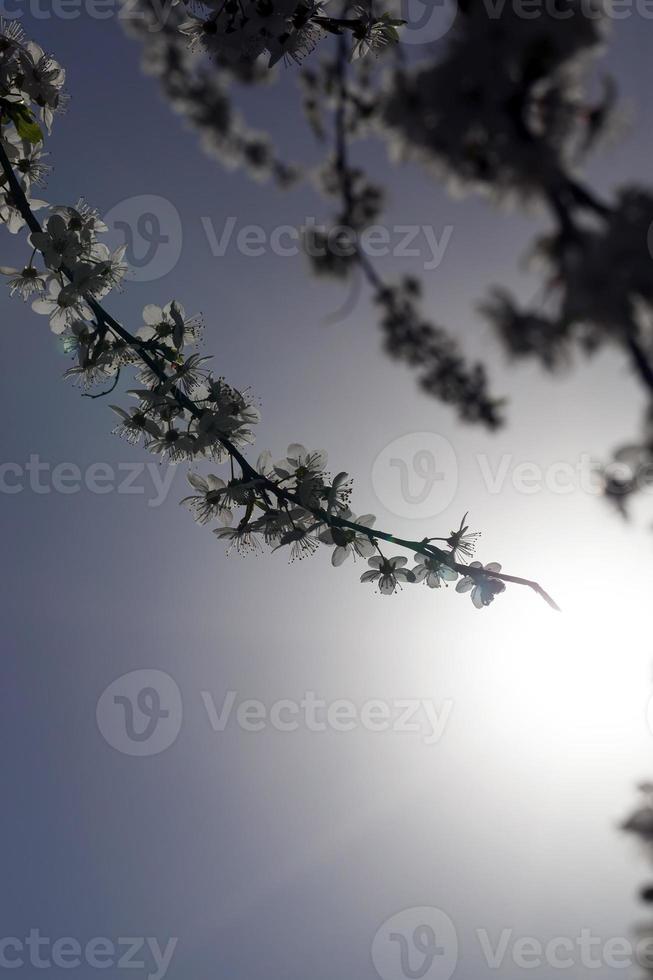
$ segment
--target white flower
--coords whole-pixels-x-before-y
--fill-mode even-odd
[[[224,378],[211,379],[204,400],[212,405],[217,412],[222,415],[237,418],[239,424],[247,426],[260,422],[260,412],[248,399],[246,395],[227,383]]]
[[[31,244],[42,253],[45,263],[50,269],[57,271],[64,267],[70,267],[74,265],[82,252],[82,245],[76,233],[70,230],[63,216],[59,214],[54,214],[49,218],[44,232],[33,232],[30,237]]]
[[[139,399],[142,409],[150,413],[154,413],[156,416],[165,421],[170,421],[182,414],[182,410],[174,398],[166,393],[158,389],[153,390],[143,389],[129,389],[127,393]]]
[[[69,230],[77,234],[85,248],[89,248],[94,245],[97,234],[108,231],[106,223],[102,221],[97,210],[92,208],[84,199],[79,199],[75,207],[61,205],[52,208],[53,213],[63,216],[66,220]]]
[[[254,442],[254,434],[243,424],[239,418],[222,412],[205,411],[197,426],[197,434],[201,447],[207,450],[209,454],[219,461],[223,459],[226,451],[221,444],[221,439],[227,439],[239,448]]]
[[[327,504],[326,509],[330,514],[335,512],[345,516],[344,512],[349,510],[348,504],[351,497],[353,486],[353,482],[346,472],[339,472],[334,479],[330,487],[325,486]]]
[[[398,42],[400,38],[397,28],[402,25],[405,21],[393,19],[385,12],[380,19],[374,20],[370,14],[370,9],[362,5],[358,5],[351,11],[361,19],[361,27],[354,32],[355,42],[350,59],[355,60],[364,56],[370,52],[378,51],[383,48]]]
[[[480,562],[476,561],[470,564],[469,568],[477,570],[476,572],[463,578],[457,583],[456,592],[465,593],[471,591],[471,598],[475,607],[479,609],[490,604],[496,596],[505,590],[505,585],[501,580],[492,578],[492,574],[501,571],[501,564],[494,562],[483,566]]]
[[[413,572],[403,567],[407,562],[407,557],[399,556],[388,559],[380,556],[373,556],[368,561],[371,570],[364,573],[361,577],[361,582],[370,582],[379,581],[378,591],[384,595],[392,595],[397,588],[401,588],[400,582],[416,582]]]
[[[316,523],[308,526],[303,526],[295,521],[295,511],[291,515],[295,524],[280,537],[279,544],[272,550],[276,551],[285,546],[290,546],[290,552],[289,561],[292,562],[303,559],[304,557],[311,556],[316,552],[319,546],[319,541],[315,534]]]
[[[420,582],[424,581],[429,588],[439,588],[444,581],[445,586],[450,581],[454,581],[458,576],[457,572],[445,565],[436,558],[425,557],[422,562],[415,565],[413,569],[416,581]]]
[[[83,300],[72,286],[64,286],[54,279],[49,282],[48,293],[44,297],[33,301],[32,308],[35,312],[49,316],[51,330],[56,334],[61,334],[72,321],[81,317],[89,318],[91,314]]]
[[[11,192],[0,190],[0,222],[11,234],[15,234],[20,231],[25,227],[26,223],[17,205]],[[26,180],[21,180],[20,182],[32,212],[47,207],[47,202],[34,199],[29,196],[29,188]]]
[[[148,446],[151,452],[160,454],[165,457],[167,457],[172,461],[177,461],[192,458],[195,447],[192,438],[171,426],[164,432],[159,434],[152,439]]]
[[[331,560],[334,567],[341,566],[350,554],[355,561],[356,557],[370,558],[375,552],[375,546],[369,537],[350,528],[330,526],[318,536],[323,543],[335,546]],[[339,515],[348,521],[367,527],[372,527],[376,519],[374,515],[368,514],[356,518],[349,510]]]
[[[43,162],[43,157],[48,155],[43,151],[42,145],[34,145],[23,139],[14,131],[10,131],[4,136],[3,145],[8,157],[15,170],[20,177],[22,185],[27,189],[33,184],[42,183],[52,168]]]
[[[320,506],[328,492],[325,488],[325,468],[327,460],[327,453],[321,450],[309,451],[301,444],[292,444],[288,447],[286,459],[279,462],[274,468],[277,475],[283,483],[290,480],[294,481],[293,489],[303,506],[312,507]]]
[[[197,387],[207,379],[208,375],[207,369],[202,367],[204,363],[210,360],[211,356],[193,354],[186,359],[178,361],[170,366],[170,373],[167,383],[168,387],[177,387],[184,391],[187,395],[191,395]],[[144,377],[147,372],[142,372]]]
[[[0,274],[9,277],[8,285],[12,296],[16,291],[24,301],[28,298],[36,293],[40,295],[45,291],[46,277],[30,264],[22,269],[0,266]]]
[[[267,511],[256,520],[252,527],[257,532],[261,533],[266,544],[270,546],[278,544],[282,536],[287,530],[289,526],[288,514],[274,508]]]
[[[126,246],[120,246],[112,252],[103,244],[98,244],[92,250],[95,263],[91,280],[86,290],[100,300],[114,288],[120,286],[129,268],[124,261]]]
[[[295,22],[292,29],[266,39],[266,45],[270,53],[269,67],[273,67],[281,58],[290,59],[298,63],[315,48],[318,41],[324,36],[324,32],[319,25],[310,22],[309,17],[320,12],[320,4],[310,4],[308,9],[301,19],[301,23]]]
[[[183,346],[198,340],[201,334],[202,326],[201,318],[197,316],[187,317],[184,308],[174,300],[162,308],[153,304],[147,305],[143,311],[144,326],[138,331],[139,338],[147,341],[152,340],[169,342],[177,351]]]
[[[233,521],[233,513],[226,504],[225,499],[226,484],[222,479],[210,474],[205,477],[195,473],[190,472],[187,476],[188,481],[192,487],[198,491],[198,495],[192,495],[182,499],[181,503],[190,509],[196,521],[201,524],[206,524],[213,519],[217,519],[228,525]]]
[[[20,53],[21,89],[36,103],[41,107],[41,115],[46,126],[50,132],[54,112],[62,103],[61,91],[65,82],[65,71],[55,60],[48,55],[35,42],[29,41]]]
[[[122,259],[125,247],[121,247],[110,255],[103,245],[108,257],[98,262],[77,262],[68,264],[68,269],[72,271],[72,285],[81,294],[101,300],[110,290],[119,284],[125,273],[127,268]]]
[[[280,477],[285,478],[298,475],[300,479],[307,474],[317,475],[323,473],[327,460],[327,453],[321,450],[309,451],[301,444],[292,444],[288,446],[287,458],[274,467]]]
[[[240,524],[235,527],[224,527],[215,529],[213,532],[218,538],[228,541],[227,553],[229,555],[234,546],[240,555],[259,552],[261,548],[255,529],[246,524]]]
[[[124,437],[130,444],[135,445],[139,442],[142,436],[159,439],[161,435],[161,431],[154,421],[148,418],[146,414],[140,409],[132,409],[129,413],[119,406],[111,405],[110,407],[119,417],[121,421],[112,431],[116,434]]]
[[[212,407],[205,409],[197,427],[197,433],[201,444],[208,454],[219,461],[224,456],[224,450],[219,444],[221,439],[227,438],[239,448],[254,442],[255,438],[250,426],[260,421],[260,413],[257,408],[249,403],[243,394],[227,384],[222,378],[210,382],[204,398],[200,389],[194,396],[196,402],[207,403]]]
[[[461,556],[467,558],[472,556],[475,550],[477,540],[480,535],[480,532],[468,532],[468,526],[464,524],[467,518],[467,514],[465,514],[458,529],[452,532],[446,541],[452,552],[455,557]]]
[[[267,479],[273,480],[275,475],[271,452],[269,450],[265,450],[260,453],[255,467],[258,473]]]

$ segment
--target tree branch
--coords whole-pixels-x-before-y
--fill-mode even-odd
[[[348,529],[373,541],[379,539],[440,562],[447,567],[480,583],[488,578],[525,586],[536,592],[554,609],[560,608],[537,582],[499,572],[486,573],[482,568],[477,568],[457,562],[454,554],[434,546],[425,539],[421,541],[413,541],[396,537],[388,532],[373,529],[349,520],[320,507],[309,507],[296,495],[258,472],[234,444],[227,437],[219,436],[218,441],[228,454],[240,466],[243,476],[253,481],[281,502],[299,507],[311,513],[322,523],[329,527]],[[99,302],[91,297],[85,298],[98,321],[126,343],[167,389],[180,407],[197,420],[201,419],[205,411],[201,408],[178,387],[170,384],[170,379],[157,359],[125,328],[108,313]],[[17,179],[0,139],[0,165],[7,178],[15,204],[30,230],[35,233],[41,232],[41,228]],[[70,280],[70,273],[64,269],[64,275]]]

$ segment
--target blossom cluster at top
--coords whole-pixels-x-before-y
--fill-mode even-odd
[[[183,4],[195,14],[180,26],[180,31],[203,50],[221,60],[251,63],[264,53],[269,54],[270,67],[283,58],[299,61],[327,34],[350,30],[354,40],[351,56],[359,57],[374,49],[390,44],[398,39],[397,29],[403,22],[385,15],[378,17],[372,13],[371,4],[360,3],[352,4],[347,18],[332,18],[325,11],[326,3],[321,0],[201,0],[200,4],[193,0],[174,0],[174,5]]]

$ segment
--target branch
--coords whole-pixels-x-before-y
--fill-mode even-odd
[[[415,280],[398,287],[386,283],[360,244],[358,234],[369,220],[370,208],[363,192],[356,185],[357,171],[352,167],[349,157],[347,109],[352,100],[348,86],[348,61],[346,40],[341,36],[337,41],[337,55],[335,65],[336,106],[334,113],[334,165],[338,191],[343,205],[337,221],[354,232],[351,248],[351,257],[374,292],[376,300],[383,309],[381,324],[385,334],[385,348],[389,354],[422,371],[420,383],[423,390],[449,404],[455,405],[464,421],[482,422],[491,430],[499,428],[502,423],[502,399],[493,399],[487,389],[487,380],[484,368],[477,364],[468,366],[456,342],[444,329],[429,322],[423,317],[416,301],[420,286]]]
[[[632,362],[641,380],[648,389],[653,393],[653,366],[640,341],[635,331],[631,329],[626,332],[625,339],[625,346],[631,356]]]
[[[263,491],[270,494],[283,504],[291,504],[310,513],[322,524],[328,527],[351,530],[375,543],[379,540],[389,542],[417,554],[436,560],[447,567],[479,584],[492,579],[526,586],[536,592],[554,609],[559,608],[537,582],[496,571],[490,574],[481,568],[457,562],[454,550],[448,552],[429,543],[428,539],[413,541],[396,537],[388,532],[380,531],[352,521],[321,507],[308,506],[300,497],[257,471],[235,445],[226,436],[218,436],[217,440],[230,456],[241,467],[242,475]],[[171,380],[155,356],[96,300],[88,295],[86,300],[98,322],[122,340],[153,373],[180,407],[198,421],[206,412]],[[7,179],[15,206],[32,232],[39,233],[42,227],[32,212],[26,196],[15,175],[0,138],[0,166]],[[68,280],[72,280],[71,271],[64,268],[63,273]]]

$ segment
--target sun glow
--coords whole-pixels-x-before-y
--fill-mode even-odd
[[[648,632],[648,587],[644,578],[627,587],[609,587],[605,571],[601,569],[555,592],[563,611],[557,614],[532,608],[532,603],[523,602],[511,611],[510,637],[503,640],[494,658],[494,667],[500,670],[492,683],[501,706],[495,723],[522,735],[516,749],[527,754],[539,749],[560,765],[606,766],[607,757],[615,753],[615,765],[624,739],[640,739],[644,745],[651,736],[647,712],[649,698],[652,651],[642,640]],[[493,641],[500,638],[493,629]]]

